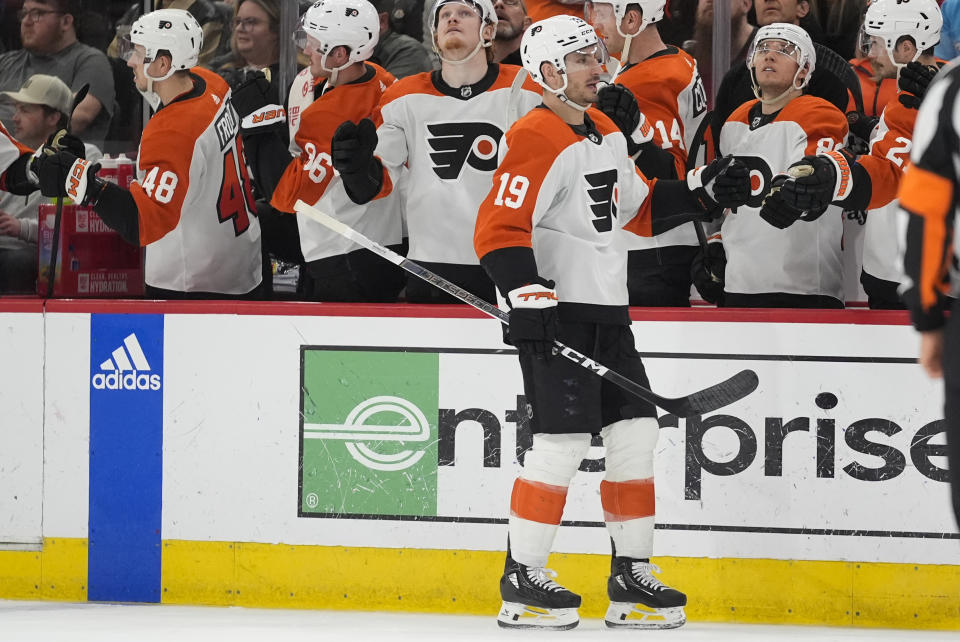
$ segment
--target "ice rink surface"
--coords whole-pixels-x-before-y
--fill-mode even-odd
[[[0,600],[0,642],[195,642],[298,642],[332,640],[355,642],[389,640],[411,641],[436,640],[601,640],[608,642],[623,640],[717,641],[814,640],[864,641],[887,640],[910,641],[959,640],[960,633],[876,629],[691,623],[679,629],[664,631],[609,630],[598,620],[583,620],[578,628],[564,632],[512,631],[499,629],[494,617],[326,611],[252,609],[235,607],[210,607],[37,602]]]

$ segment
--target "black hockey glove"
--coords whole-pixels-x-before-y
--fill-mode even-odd
[[[86,148],[81,139],[68,133],[65,129],[61,129],[50,136],[45,144],[56,151],[66,151],[81,159],[85,159]]]
[[[847,146],[854,155],[861,155],[869,152],[869,142],[873,131],[880,119],[875,116],[869,116],[857,111],[851,111],[846,114],[849,129],[848,144]]]
[[[338,127],[331,141],[331,157],[333,166],[340,174],[347,192],[351,199],[360,204],[367,203],[377,195],[382,187],[382,164],[373,156],[378,140],[375,124],[368,118],[364,118],[357,124],[347,120]]]
[[[809,155],[788,167],[787,176],[794,178],[781,183],[781,196],[785,202],[794,208],[811,212],[819,216],[832,201],[837,188],[837,173],[834,163],[825,156],[817,155]]]
[[[697,290],[706,302],[716,304],[722,304],[724,292],[724,278],[726,262],[726,258],[722,243],[714,242],[706,245],[706,252],[702,249],[694,256],[691,266],[691,273],[692,281]]]
[[[238,115],[242,119],[269,104],[268,93],[270,89],[270,83],[262,71],[256,71],[248,75],[246,80],[233,90],[231,102]]]
[[[634,94],[624,86],[615,84],[608,84],[599,90],[596,107],[611,119],[623,133],[627,140],[628,154],[632,157],[640,147],[633,141],[632,134],[640,123],[641,113]]]
[[[918,109],[924,97],[928,87],[938,72],[938,68],[924,65],[915,61],[901,67],[898,78],[898,88],[901,92],[898,98],[901,104],[910,109]]]
[[[729,208],[733,210],[747,203],[751,196],[751,185],[749,169],[744,163],[731,156],[716,159],[707,165],[689,171],[686,179],[688,187],[694,194],[703,209],[708,212]]]
[[[549,359],[553,354],[553,347],[557,334],[559,322],[557,312],[558,299],[554,288],[555,282],[537,278],[536,282],[511,290],[507,295],[507,302],[510,307],[509,318],[509,339],[522,355],[531,355],[541,359]]]
[[[770,191],[764,199],[759,213],[760,217],[771,225],[780,229],[785,229],[801,218],[807,212],[792,205],[783,198],[782,187],[789,178],[786,174],[782,174],[773,178]]]
[[[33,166],[38,178],[41,192],[44,196],[71,198],[76,204],[85,205],[94,203],[105,183],[96,176],[101,166],[77,157],[68,151],[59,151],[50,155],[42,154],[35,158]]]

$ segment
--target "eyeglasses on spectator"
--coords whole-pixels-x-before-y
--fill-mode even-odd
[[[25,20],[29,23],[37,23],[45,16],[49,14],[64,14],[64,12],[55,10],[48,10],[36,9],[24,10],[22,9],[16,13],[18,21],[22,22]]]

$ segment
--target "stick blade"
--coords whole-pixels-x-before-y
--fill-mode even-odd
[[[686,418],[709,413],[731,404],[749,395],[758,387],[759,378],[755,371],[747,369],[736,374],[724,381],[685,397],[674,399],[665,399],[656,405],[680,417]]]

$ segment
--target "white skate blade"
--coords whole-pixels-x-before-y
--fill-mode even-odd
[[[619,603],[611,602],[605,617],[605,622],[608,627],[615,628],[668,629],[680,627],[686,622],[684,607],[654,608],[638,603]]]
[[[577,608],[552,609],[530,606],[518,603],[503,602],[497,619],[500,627],[507,628],[519,628],[557,630],[566,630],[574,628],[579,624],[579,616]]]

